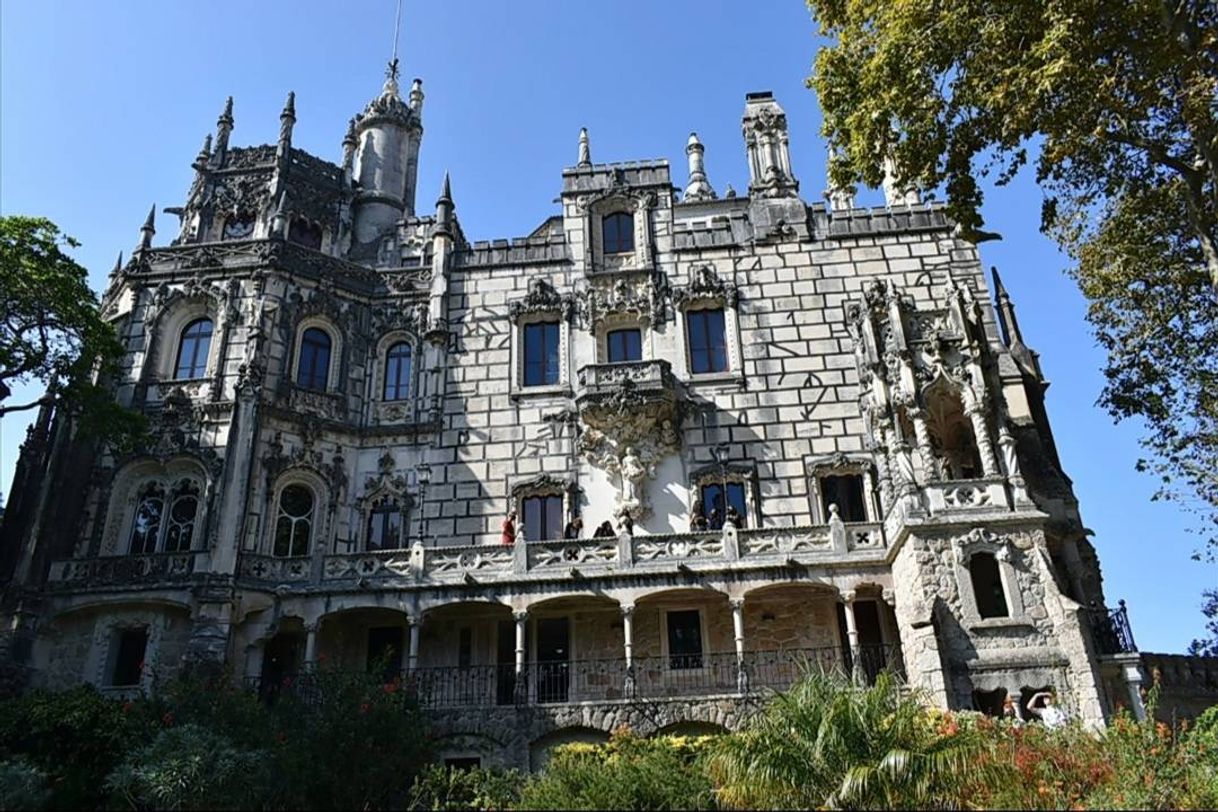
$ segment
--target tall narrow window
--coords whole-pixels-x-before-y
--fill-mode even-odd
[[[142,675],[148,639],[148,633],[146,627],[119,629],[113,644],[115,646],[109,684],[114,687],[126,687],[139,685]]]
[[[526,324],[524,330],[524,386],[552,385],[559,382],[559,342],[560,332],[559,323],[557,321]]]
[[[561,538],[563,529],[563,499],[561,495],[531,496],[523,500],[523,513],[524,537],[530,541],[548,540]]]
[[[309,328],[302,334],[296,384],[302,388],[320,391],[327,389],[331,350],[331,339],[324,330],[317,328]]]
[[[385,376],[383,399],[387,401],[406,399],[408,395],[411,375],[411,345],[406,342],[399,342],[390,347],[386,355]]]
[[[866,522],[867,518],[864,497],[863,476],[855,474],[821,476],[820,483],[823,519],[827,522],[831,514],[830,505],[837,505],[839,518],[845,522]]]
[[[199,505],[199,489],[197,484],[190,480],[182,480],[174,488],[171,494],[166,526],[165,541],[163,547],[165,552],[183,552],[191,549],[194,528]]]
[[[703,667],[703,644],[699,610],[668,611],[666,615],[669,669],[674,670],[699,669]]]
[[[715,530],[722,529],[729,506],[734,508],[740,517],[742,528],[747,516],[747,506],[744,483],[739,482],[715,482],[701,485],[701,499],[703,511],[709,529]]]
[[[165,496],[163,487],[156,483],[149,483],[140,493],[131,531],[129,552],[134,555],[152,553],[156,551],[163,519]]]
[[[309,551],[314,505],[314,497],[310,490],[300,485],[290,485],[285,487],[280,495],[274,542],[274,555],[282,557],[307,555]]]
[[[368,541],[367,547],[369,551],[393,549],[399,549],[404,546],[405,526],[405,515],[398,503],[391,500],[385,500],[375,506],[370,515]]]
[[[728,368],[724,313],[720,307],[715,309],[695,310],[685,313],[689,346],[690,371],[694,374],[725,372]]]
[[[210,319],[202,318],[192,322],[183,330],[179,343],[174,377],[179,380],[205,377],[208,356],[213,332],[213,324]]]
[[[1009,613],[998,562],[995,556],[989,553],[974,553],[969,560],[969,568],[977,609],[981,618],[1009,617]]]
[[[609,363],[615,363],[640,361],[642,357],[641,344],[641,330],[636,329],[624,329],[609,331],[606,337]]]
[[[603,220],[602,232],[603,236],[603,249],[605,254],[627,253],[634,251],[633,216],[629,214],[620,212],[606,216]]]

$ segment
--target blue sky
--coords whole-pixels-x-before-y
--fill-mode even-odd
[[[682,181],[685,139],[695,129],[706,146],[707,172],[716,189],[748,187],[739,123],[746,91],[772,89],[789,114],[792,162],[806,200],[819,199],[826,182],[816,97],[803,86],[818,44],[813,23],[799,0],[619,2],[421,2],[406,0],[400,49],[404,78],[422,77],[426,94],[418,208],[428,211],[449,169],[459,218],[471,240],[523,236],[556,211],[561,167],[575,163],[579,127],[589,127],[596,162],[667,157]],[[190,164],[229,94],[235,96],[234,144],[273,143],[287,91],[298,93],[294,145],[337,162],[346,122],[379,90],[392,39],[394,0],[367,0],[206,4],[144,0],[5,0],[0,3],[0,213],[47,215],[83,242],[76,254],[100,289],[119,249],[129,253],[149,205],[181,205],[192,176]],[[1178,652],[1202,629],[1199,592],[1217,581],[1214,568],[1193,562],[1188,518],[1171,505],[1150,502],[1155,481],[1132,470],[1139,453],[1136,425],[1116,426],[1094,405],[1102,385],[1102,358],[1084,323],[1085,302],[1062,271],[1066,261],[1037,230],[1041,196],[1027,175],[987,197],[986,224],[1006,239],[982,246],[983,262],[998,266],[1018,308],[1025,339],[1041,353],[1056,440],[1101,558],[1109,601],[1128,599],[1138,642],[1143,649]],[[14,414],[0,423],[0,489],[6,492],[28,417]],[[157,245],[171,239],[171,217],[161,214]],[[859,202],[879,203],[879,192],[869,192]]]

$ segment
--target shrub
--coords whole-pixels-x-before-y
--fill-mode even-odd
[[[704,768],[703,757],[711,737],[660,737],[644,739],[623,730],[615,732],[605,745],[575,743],[557,747],[543,772],[528,783],[521,794],[520,807],[528,809],[714,809],[713,790]]]
[[[950,714],[929,711],[916,696],[903,694],[889,676],[883,673],[872,688],[856,688],[844,679],[822,674],[808,674],[787,693],[776,696],[745,730],[723,739],[708,764],[721,803],[752,808],[917,808],[960,804],[959,788],[972,775],[984,775],[988,742],[975,727],[963,726]]]
[[[21,755],[47,776],[50,793],[48,804],[56,808],[96,808],[104,803],[104,779],[132,748],[142,746],[149,736],[143,702],[125,702],[104,697],[89,685],[58,693],[38,690],[0,704],[0,761]]]
[[[519,801],[525,777],[515,770],[506,771],[493,769],[452,769],[439,765],[431,765],[416,778],[408,797],[407,810],[504,810],[514,808]]]
[[[18,757],[0,763],[0,812],[8,812],[12,810],[37,810],[45,808],[49,802],[50,793],[46,774],[24,758]]]
[[[107,779],[107,788],[135,809],[150,808],[176,810],[211,809],[240,809],[267,805],[270,758],[265,751],[237,748],[227,737],[195,724],[187,724],[163,729],[149,745],[132,753]]]

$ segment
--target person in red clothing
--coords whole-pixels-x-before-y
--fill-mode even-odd
[[[516,526],[515,526],[517,515],[515,511],[511,511],[505,518],[502,524],[501,537],[501,543],[505,545],[510,545],[514,544],[516,536]]]

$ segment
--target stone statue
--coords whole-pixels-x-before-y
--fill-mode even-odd
[[[626,506],[633,506],[641,504],[639,496],[639,484],[646,474],[646,470],[635,450],[632,446],[627,448],[625,453],[621,459],[620,466],[622,485],[622,504]]]

